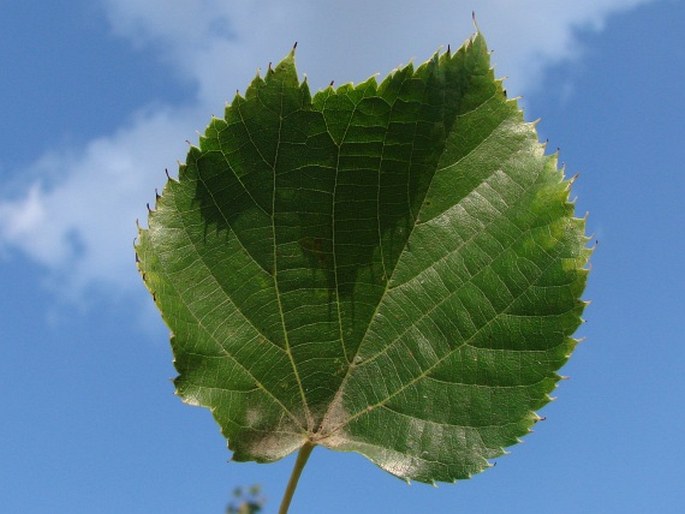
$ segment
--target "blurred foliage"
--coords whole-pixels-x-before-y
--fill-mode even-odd
[[[233,499],[226,509],[226,514],[255,514],[262,511],[265,501],[264,497],[261,494],[261,489],[259,485],[253,485],[246,489],[239,487],[233,491]]]

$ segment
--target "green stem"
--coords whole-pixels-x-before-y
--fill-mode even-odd
[[[300,449],[289,481],[279,508],[279,514],[287,514],[289,506],[296,488],[303,469],[315,445],[307,441]]]

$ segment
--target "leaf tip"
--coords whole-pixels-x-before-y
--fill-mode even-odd
[[[475,10],[472,10],[472,22],[475,29],[478,34],[480,34],[480,29],[478,25],[477,18]]]

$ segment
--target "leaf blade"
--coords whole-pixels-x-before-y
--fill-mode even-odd
[[[415,70],[411,65],[394,72],[378,85],[375,80],[325,90],[311,97],[306,83],[298,83],[293,53],[228,106],[224,120],[213,119],[198,147],[191,149],[177,181],[170,181],[137,244],[141,272],[173,334],[177,392],[187,402],[210,407],[238,460],[273,461],[310,442],[335,449],[359,451],[396,476],[430,482],[468,478],[528,431],[558,380],[556,373],[576,344],[570,336],[579,324],[588,255],[583,220],[575,219],[568,200],[569,182],[565,182],[554,155],[546,157],[532,124],[525,123],[516,102],[507,99],[492,73],[485,41],[479,33],[454,54],[437,55]]]

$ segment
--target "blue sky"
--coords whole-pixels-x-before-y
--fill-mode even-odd
[[[472,33],[472,9],[490,45],[498,76],[506,75],[509,95],[523,95],[527,119],[542,118],[538,131],[560,154],[569,174],[581,173],[574,187],[579,214],[589,211],[588,229],[599,240],[585,297],[592,300],[579,335],[586,337],[564,370],[556,401],[542,410],[547,419],[493,469],[457,485],[406,485],[359,456],[316,449],[304,473],[292,512],[636,513],[681,511],[685,498],[682,443],[685,348],[682,344],[684,231],[682,153],[685,112],[685,3],[673,0],[515,1],[434,2],[292,1],[149,0],[25,1],[4,4],[0,37],[1,154],[0,161],[0,385],[4,397],[0,430],[0,506],[7,513],[221,513],[234,486],[261,483],[268,500],[267,512],[275,512],[293,462],[291,458],[269,465],[227,463],[230,455],[209,412],[183,405],[173,394],[171,355],[166,331],[135,271],[132,248],[136,218],[145,219],[145,205],[164,182],[164,168],[174,169],[213,113],[220,113],[237,88],[243,91],[257,68],[280,59],[298,40],[298,67],[314,88],[385,73],[411,58],[420,63],[442,45],[457,46]]]

